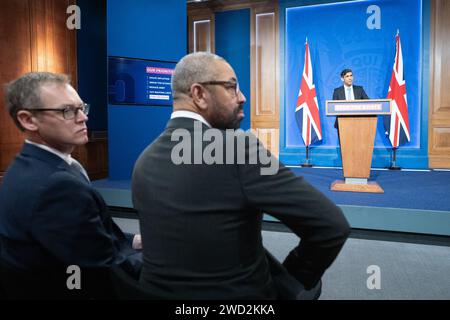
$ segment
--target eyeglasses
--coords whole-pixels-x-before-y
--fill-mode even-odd
[[[32,112],[35,111],[52,111],[61,112],[63,116],[64,119],[69,120],[73,119],[77,116],[79,111],[83,112],[84,116],[89,114],[90,105],[86,103],[82,103],[79,107],[68,106],[64,106],[64,108],[36,108],[24,109]]]
[[[230,81],[208,81],[206,82],[199,82],[199,84],[204,85],[220,85],[227,89],[228,90],[230,90],[235,94],[236,98],[239,94],[240,93],[239,84],[238,82]]]

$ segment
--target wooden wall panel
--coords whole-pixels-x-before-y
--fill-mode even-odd
[[[91,138],[89,142],[85,146],[81,147],[77,147],[72,154],[72,156],[82,163],[88,173],[91,180],[94,180],[106,178],[108,175],[108,142],[106,137],[104,138]]]
[[[250,124],[252,130],[271,151],[274,155],[278,156],[279,150],[279,77],[278,54],[278,0],[213,0],[209,1],[188,4],[189,38],[189,52],[205,49],[204,43],[208,40],[195,41],[204,45],[194,48],[194,21],[211,20],[210,28],[211,42],[211,52],[215,52],[214,43],[214,17],[217,12],[249,8],[251,12],[251,39],[249,44],[251,51],[251,100]],[[207,32],[200,32],[196,35],[206,39]]]
[[[431,0],[430,35],[430,83],[429,106],[429,166],[432,168],[450,168],[450,92],[449,88],[450,78],[450,41],[450,1],[444,0]]]
[[[188,15],[191,16],[207,11],[210,12],[220,12],[232,10],[238,10],[248,8],[259,8],[263,7],[272,8],[278,5],[278,0],[207,0],[209,1],[196,2],[192,2],[188,3]]]
[[[276,115],[277,111],[276,91],[277,85],[275,82],[276,68],[276,63],[275,59],[276,55],[275,36],[275,15],[272,11],[271,13],[256,14],[255,18],[256,27],[255,38],[255,78],[256,82],[255,87],[255,116],[261,116],[265,115],[272,116]]]
[[[66,12],[67,7],[75,2],[71,0],[30,0],[31,34],[31,45],[32,71],[49,71],[59,73],[65,73],[70,75],[72,79],[72,85],[76,88],[77,81],[76,64],[76,30],[69,30],[66,26],[66,20],[68,16]]]
[[[268,128],[256,128],[255,130],[255,134],[260,141],[264,144],[265,148],[271,151],[271,153],[272,153],[278,157],[279,147],[279,130],[271,128],[267,129]],[[259,126],[264,127],[264,123]],[[270,125],[266,126],[270,128]]]
[[[251,126],[252,130],[256,131],[258,137],[273,154],[278,157],[279,151],[279,81],[278,58],[278,14],[275,7],[256,7],[251,10]]]
[[[189,41],[189,53],[202,51],[215,53],[215,23],[214,14],[208,10],[205,9],[199,13],[192,15],[188,15],[188,19],[189,27],[188,25]]]
[[[30,18],[28,1],[19,0],[0,1],[0,44],[2,48],[0,51],[0,85],[2,86],[22,74],[31,70],[30,39]],[[2,87],[0,90],[0,177],[2,171],[5,171],[15,154],[19,151],[22,144],[23,136],[20,130],[14,124],[5,108],[4,99],[4,91]]]
[[[2,47],[0,54],[0,82],[2,86],[26,72],[39,71],[46,71],[70,74],[72,81],[72,85],[76,88],[77,79],[76,68],[76,30],[69,30],[66,26],[66,20],[68,16],[66,10],[69,5],[75,4],[75,0],[1,0],[0,5],[0,43]],[[0,89],[0,177],[6,169],[23,144],[24,136],[15,126],[4,106],[4,92]]]
[[[443,151],[450,151],[450,127],[446,127],[440,128],[435,126],[434,129],[433,134],[434,138],[432,147],[435,149],[440,149]]]
[[[194,24],[194,46],[195,52],[202,51],[207,52],[211,52],[211,20],[201,20],[199,21],[195,21]]]

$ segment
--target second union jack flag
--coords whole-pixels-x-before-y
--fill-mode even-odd
[[[308,146],[318,141],[322,140],[322,135],[319,110],[317,99],[316,90],[313,81],[313,74],[308,42],[306,40],[305,47],[305,59],[302,77],[295,112],[297,122],[300,129],[305,146]]]
[[[406,84],[404,78],[403,67],[403,61],[400,37],[397,32],[396,39],[396,53],[387,98],[392,99],[392,106],[391,115],[384,118],[384,124],[386,131],[393,148],[396,148],[400,145],[410,141],[410,131],[408,115],[408,110],[406,90]]]

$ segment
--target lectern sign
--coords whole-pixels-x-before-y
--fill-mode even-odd
[[[326,114],[330,116],[335,115],[343,116],[346,115],[387,115],[391,113],[391,99],[381,99],[379,100],[354,100],[350,101],[342,100],[330,100],[326,102]]]
[[[375,182],[368,181],[370,173],[377,120],[377,115],[383,115],[390,114],[391,110],[391,99],[373,100],[365,99],[367,100],[334,100],[326,101],[326,114],[329,116],[338,116],[338,123],[339,137],[343,168],[343,173],[346,181],[338,180],[332,183],[331,190],[336,191],[367,192],[382,193],[383,189]]]

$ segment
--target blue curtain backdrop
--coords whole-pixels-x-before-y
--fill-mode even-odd
[[[309,43],[313,68],[314,79],[320,111],[323,136],[323,142],[316,147],[316,153],[320,153],[320,149],[338,150],[330,153],[329,160],[322,160],[322,165],[340,165],[339,144],[336,130],[333,126],[335,118],[326,116],[325,101],[331,100],[334,88],[341,86],[340,73],[344,68],[352,68],[354,76],[354,84],[363,86],[371,99],[386,98],[395,54],[395,36],[398,29],[400,33],[404,64],[404,73],[406,82],[411,141],[403,147],[417,149],[421,147],[420,119],[422,112],[421,108],[422,34],[422,2],[418,0],[380,0],[376,1],[356,1],[293,7],[285,8],[284,31],[284,97],[285,110],[281,128],[284,132],[281,143],[283,153],[291,153],[305,148],[294,115],[304,62],[304,45],[306,36]],[[381,117],[379,117],[375,143],[375,159],[378,150],[387,153],[390,143],[386,136]],[[374,5],[379,8],[380,22],[379,29],[368,29],[374,13],[367,8]]]

